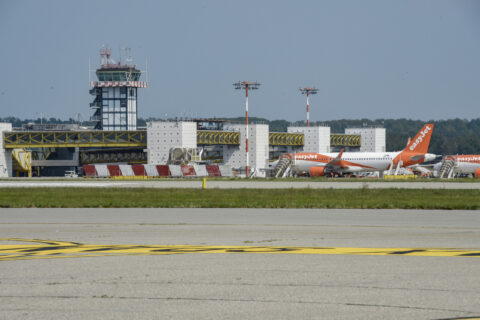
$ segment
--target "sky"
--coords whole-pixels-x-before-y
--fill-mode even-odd
[[[408,0],[297,1],[261,0],[229,1],[225,0],[131,1],[32,1],[0,0],[0,117],[13,116],[23,118],[53,117],[63,119],[76,118],[78,113],[84,121],[94,113],[88,107],[93,98],[89,93],[89,59],[93,70],[100,64],[99,50],[103,44],[112,48],[113,58],[118,60],[121,47],[130,47],[134,62],[140,70],[148,70],[149,88],[139,90],[139,117],[240,117],[244,115],[244,92],[234,89],[232,83],[245,80],[261,82],[260,89],[251,93],[249,101],[249,116],[294,121],[305,119],[305,98],[297,89],[307,86],[317,87],[320,91],[310,99],[310,121],[368,118],[408,118],[421,120],[459,118],[480,118],[480,1]]]

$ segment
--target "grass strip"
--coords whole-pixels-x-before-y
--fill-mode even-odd
[[[262,189],[193,189],[115,188],[46,188],[0,188],[0,208],[7,208],[312,208],[350,208],[395,209],[467,209],[471,210],[480,209],[480,190],[411,189]]]

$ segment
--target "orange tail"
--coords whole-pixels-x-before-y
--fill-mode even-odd
[[[420,153],[424,154],[427,153],[431,137],[433,130],[434,124],[425,124],[423,127],[415,137],[408,143],[406,149],[405,147],[404,152],[411,153]]]

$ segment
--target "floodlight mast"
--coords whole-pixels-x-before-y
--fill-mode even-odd
[[[304,87],[299,89],[302,94],[306,94],[306,119],[307,127],[309,127],[309,117],[310,119],[309,112],[309,95],[312,94],[317,94],[318,90],[317,88],[308,87]]]
[[[250,176],[249,175],[249,148],[248,139],[249,135],[248,116],[248,93],[249,89],[252,90],[257,90],[261,84],[257,82],[244,81],[240,81],[233,84],[234,88],[237,90],[245,89],[245,93],[246,101],[245,108],[246,134],[246,138],[245,142],[246,146],[246,167],[245,165],[246,173],[246,177]]]

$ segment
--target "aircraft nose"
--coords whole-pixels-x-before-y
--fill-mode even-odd
[[[269,163],[269,167],[274,167],[278,164],[279,160],[275,160],[277,161],[271,162]]]
[[[426,155],[425,153],[424,161],[427,162],[435,160],[437,156],[434,154],[427,153]]]

